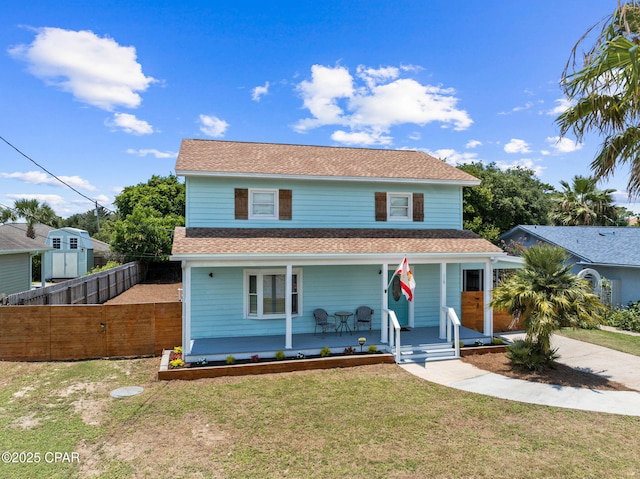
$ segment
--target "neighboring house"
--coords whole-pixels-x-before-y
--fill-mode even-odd
[[[183,262],[183,347],[186,361],[224,358],[225,354],[248,357],[250,352],[268,355],[278,350],[311,351],[326,345],[334,348],[357,344],[357,336],[366,336],[369,343],[393,349],[397,336],[388,326],[393,315],[408,331],[401,333],[401,344],[410,346],[425,339],[414,336],[421,330],[430,333],[434,342],[443,341],[450,309],[461,315],[461,296],[466,270],[482,272],[482,277],[493,277],[493,270],[506,255],[501,249],[473,233],[462,229],[462,189],[481,183],[476,178],[422,152],[185,139],[182,143],[175,172],[186,179],[186,226],[176,228],[171,259]],[[325,308],[329,313],[352,312],[363,304],[374,309],[372,337],[362,330],[350,337],[348,330],[315,335],[314,309]],[[406,255],[417,283],[411,304],[402,297],[396,301],[388,287],[390,276]],[[482,307],[484,334],[471,332],[477,337],[492,336],[491,281],[484,290]],[[481,287],[481,278],[475,273],[476,286]],[[344,326],[354,327],[352,316]]]
[[[36,229],[36,240],[26,236],[26,224],[2,224],[0,228],[0,296],[7,295],[30,290],[32,283],[32,257],[41,254],[49,249]]]
[[[43,259],[44,273],[44,278],[48,281],[70,279],[85,275],[94,267],[94,249],[93,242],[86,230],[69,227],[64,227],[57,229],[53,229],[49,232],[45,241],[47,245],[51,247],[45,254]]]
[[[592,281],[595,292],[601,294],[604,301],[614,306],[625,305],[630,302],[640,300],[640,228],[636,227],[572,226],[548,226],[520,225],[502,235],[501,239],[508,243],[512,241],[527,247],[542,242],[561,247],[569,254],[569,261],[572,266],[572,272]],[[602,280],[606,277],[606,281],[603,288]]]

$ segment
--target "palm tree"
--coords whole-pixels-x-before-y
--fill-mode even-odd
[[[14,201],[14,210],[12,213],[12,219],[23,218],[27,220],[27,227],[26,236],[32,238],[36,237],[34,226],[35,224],[40,223],[51,225],[57,225],[58,217],[50,206],[45,203],[40,204],[37,199],[23,199]]]
[[[525,266],[499,284],[493,291],[492,307],[507,310],[517,319],[523,318],[527,341],[537,346],[544,357],[551,357],[550,338],[554,331],[566,326],[576,327],[581,324],[596,325],[602,321],[603,306],[597,296],[592,293],[590,283],[569,272],[571,267],[567,263],[568,256],[562,248],[544,244],[540,244],[524,250],[523,255]]]
[[[575,175],[570,186],[565,180],[560,182],[564,190],[553,195],[556,204],[550,215],[551,223],[555,225],[573,226],[584,225],[616,225],[619,211],[614,204],[612,194],[616,191],[612,189],[599,190],[595,187],[597,182],[594,178]]]
[[[620,5],[611,15],[590,28],[574,47],[562,76],[561,87],[573,105],[556,119],[562,137],[571,131],[580,142],[588,132],[600,133],[605,139],[590,166],[596,179],[608,178],[620,164],[628,163],[630,172],[627,188],[631,196],[640,196],[640,95],[640,5],[636,0]],[[602,23],[602,30],[592,47],[582,56],[579,48],[593,30]],[[582,68],[575,69],[578,57],[584,58]]]

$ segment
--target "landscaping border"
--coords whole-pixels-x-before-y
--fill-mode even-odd
[[[169,369],[169,357],[171,350],[164,350],[158,373],[158,380],[192,380],[228,376],[257,375],[262,374],[324,369],[341,368],[377,364],[395,364],[393,355],[387,353],[365,354],[319,358],[283,360],[279,361],[275,360],[266,362],[217,366],[204,366],[198,367]]]

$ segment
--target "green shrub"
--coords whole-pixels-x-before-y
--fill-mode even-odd
[[[504,340],[502,338],[498,337],[493,337],[492,340],[492,345],[502,345],[504,344]]]
[[[275,354],[275,359],[278,360],[283,360],[285,359],[285,355],[284,351],[280,350],[278,350]]]
[[[520,339],[507,347],[506,355],[514,366],[518,366],[533,371],[540,371],[547,367],[552,368],[555,366],[555,361],[558,357],[556,349],[552,349],[547,355],[543,353],[539,344]]]
[[[236,360],[234,356],[232,355],[228,355],[225,361],[227,365],[232,365],[236,363]]]
[[[108,261],[105,265],[93,268],[87,274],[87,275],[96,273],[104,271],[118,267],[122,265],[121,263],[113,261]]]
[[[368,353],[373,354],[378,352],[378,348],[374,345],[370,345],[368,349]]]
[[[628,304],[626,308],[616,308],[611,310],[607,317],[607,324],[608,324],[619,329],[630,331],[640,332],[640,301],[638,302],[632,302]]]
[[[321,349],[320,354],[321,357],[326,357],[330,356],[331,352],[330,348],[326,346]]]

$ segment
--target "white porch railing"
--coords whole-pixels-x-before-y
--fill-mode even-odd
[[[445,316],[446,326],[446,330],[447,342],[452,342],[452,328],[453,330],[453,345],[455,349],[455,357],[460,359],[460,334],[459,330],[461,323],[454,309],[450,307],[442,307]]]
[[[394,354],[396,363],[400,363],[401,358],[400,337],[401,326],[400,326],[394,311],[385,309],[383,314],[384,322],[383,326],[388,332],[390,350],[395,352]]]

